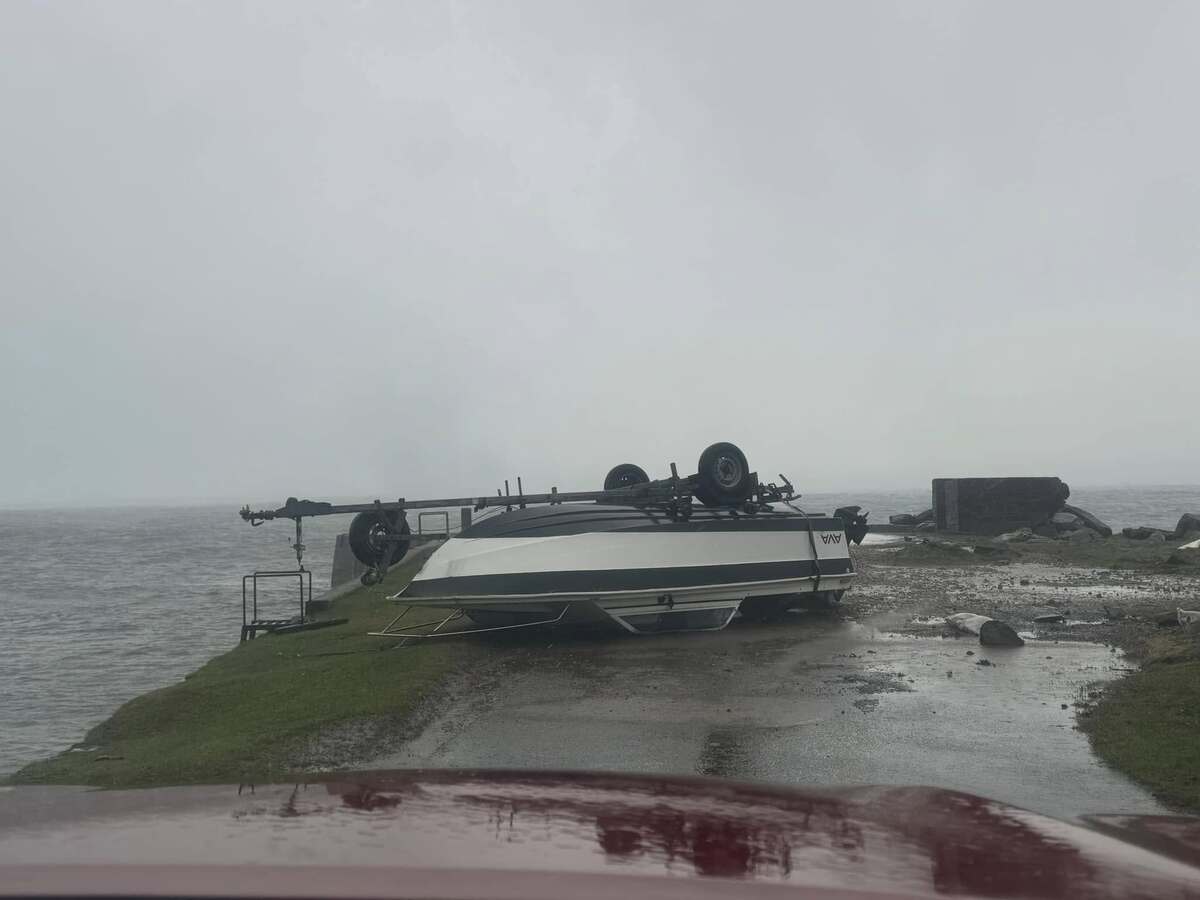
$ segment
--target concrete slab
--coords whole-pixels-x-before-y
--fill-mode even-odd
[[[1114,678],[1124,666],[1119,654],[1097,644],[1030,641],[1023,648],[982,648],[976,640],[903,636],[813,613],[775,624],[737,624],[720,633],[635,638],[561,634],[511,645],[492,662],[460,677],[449,699],[421,734],[398,751],[369,762],[372,767],[424,766],[583,769],[690,774],[812,785],[876,783],[957,788],[1060,817],[1099,812],[1149,813],[1166,811],[1151,795],[1096,760],[1075,724],[1074,702],[1086,694],[1089,683]]]

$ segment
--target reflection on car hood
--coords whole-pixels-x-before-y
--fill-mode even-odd
[[[574,773],[414,771],[343,774],[300,785],[190,787],[131,791],[93,791],[79,788],[25,787],[0,790],[0,895],[75,893],[313,896],[433,896],[600,895],[652,893],[658,896],[751,893],[791,885],[844,896],[945,894],[991,897],[1200,897],[1200,818],[1099,816],[1075,825],[962,793],[931,788],[879,787],[799,790],[698,779]]]

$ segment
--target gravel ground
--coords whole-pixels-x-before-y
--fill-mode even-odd
[[[933,543],[899,537],[894,543],[873,543],[854,550],[859,577],[842,604],[845,616],[913,635],[943,634],[945,617],[957,612],[972,612],[1000,619],[1025,636],[1051,640],[1089,641],[1116,646],[1136,656],[1145,639],[1163,630],[1157,623],[1162,614],[1200,606],[1200,565],[1166,564],[1171,548],[1138,548],[1126,551],[1122,538],[1083,547],[1075,554],[1058,543],[992,551],[992,542],[982,542],[985,552],[974,552],[975,543],[935,538]],[[1095,564],[1106,560],[1105,545],[1112,547],[1111,557],[1123,552],[1147,555],[1130,561],[1138,568],[1107,568]],[[1057,624],[1035,623],[1035,616],[1061,613],[1067,621]]]

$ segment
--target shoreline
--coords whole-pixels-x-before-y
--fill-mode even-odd
[[[283,636],[263,635],[215,657],[179,682],[128,701],[68,751],[28,764],[2,780],[8,784],[44,783],[118,787],[275,780],[350,767],[389,755],[420,734],[458,673],[514,651],[538,652],[532,641],[454,640],[389,650],[396,643],[365,635],[392,617],[393,605],[380,601],[408,580],[421,562],[420,556],[392,570],[385,584],[348,591],[322,616],[350,619],[343,625]],[[1075,706],[1075,720],[1102,759],[1150,788],[1168,804],[1200,810],[1200,783],[1190,783],[1187,768],[1200,773],[1200,748],[1191,749],[1193,731],[1179,730],[1200,715],[1200,698],[1169,686],[1200,682],[1200,640],[1156,625],[1157,614],[1200,597],[1200,560],[1185,566],[1167,563],[1172,548],[1117,537],[1086,544],[1063,542],[1000,546],[983,538],[897,536],[895,543],[866,545],[854,551],[861,578],[842,603],[843,618],[885,624],[889,631],[928,636],[942,633],[939,617],[965,610],[1000,617],[1022,631],[1036,627],[1040,638],[1118,646],[1142,667]],[[1067,611],[1070,624],[1034,626],[1032,616],[1047,609]],[[1135,740],[1151,719],[1156,726],[1152,743]],[[1146,702],[1148,696],[1182,705],[1182,712]]]

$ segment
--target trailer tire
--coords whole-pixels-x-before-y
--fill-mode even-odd
[[[351,522],[348,539],[353,555],[363,564],[372,567],[383,563],[387,551],[392,544],[387,539],[388,531],[397,530],[404,535],[411,533],[407,520],[402,520],[399,511],[369,511],[358,513]],[[395,564],[401,560],[409,548],[410,540],[403,539],[396,544],[390,563]]]
[[[696,486],[693,493],[705,506],[739,505],[750,497],[754,486],[753,479],[744,453],[734,443],[720,442],[705,448],[699,459]]]
[[[604,480],[603,489],[607,491],[647,483],[651,480],[648,475],[641,467],[631,463],[624,463],[614,467],[609,471]]]

